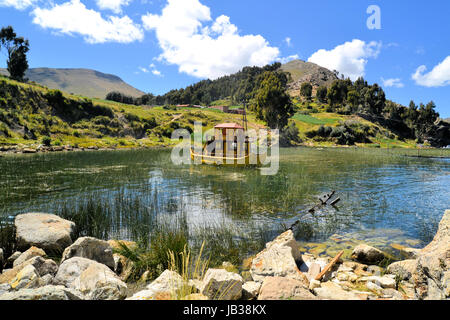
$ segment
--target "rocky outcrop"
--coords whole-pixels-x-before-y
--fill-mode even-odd
[[[30,259],[36,256],[44,257],[46,255],[45,251],[41,249],[34,246],[32,246],[27,250],[19,255],[14,261],[13,263],[13,267],[17,266]]]
[[[73,257],[63,262],[60,266],[54,280],[54,284],[59,284],[69,288],[75,289],[83,293],[87,300],[116,300],[126,298],[127,285],[117,277],[114,272],[104,265],[92,260],[80,257]]]
[[[286,300],[294,298],[304,300],[310,300],[317,299],[308,289],[303,282],[296,279],[281,277],[266,277],[263,282],[259,292],[258,300]]]
[[[210,299],[215,300],[237,300],[241,298],[242,294],[242,290],[243,280],[241,276],[235,273],[229,272],[223,269],[209,269],[206,273],[203,280],[201,289],[201,293],[206,296]]]
[[[101,240],[91,237],[80,237],[71,245],[64,250],[62,257],[61,263],[73,257],[81,257],[96,261],[109,267],[114,271],[115,265],[115,261],[114,261],[112,248],[107,241]]]
[[[32,289],[23,289],[18,291],[8,292],[0,295],[0,300],[83,300],[83,295],[79,292],[73,289],[66,288],[63,286],[57,286],[49,285],[38,288]]]
[[[265,277],[286,277],[296,279],[302,281],[308,281],[305,275],[300,271],[298,266],[302,263],[300,249],[298,244],[295,239],[292,231],[288,230],[279,236],[273,241],[266,244],[266,248],[254,257],[250,270],[251,275],[254,281],[262,283]]]
[[[352,256],[351,256],[353,260],[363,263],[368,264],[377,264],[381,262],[385,257],[385,254],[380,250],[371,246],[365,244],[361,244],[357,246],[353,249]]]
[[[412,279],[415,289],[416,298],[421,299],[444,299],[450,297],[450,210],[446,210],[440,223],[436,234],[431,243],[421,250],[416,261],[416,267],[412,275]]]
[[[72,235],[74,231],[75,225],[73,222],[63,219],[53,214],[41,213],[27,213],[16,216],[15,221],[17,246],[21,250],[27,250],[30,246],[35,246],[44,250],[49,253],[52,252],[62,252],[68,246],[72,244]]]

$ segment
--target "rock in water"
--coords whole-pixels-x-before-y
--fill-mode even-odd
[[[63,286],[57,286],[49,285],[40,288],[32,289],[22,289],[18,291],[4,293],[3,295],[0,295],[0,300],[83,300],[83,297],[81,293],[73,289],[66,288]]]
[[[243,280],[241,276],[235,273],[229,272],[223,269],[209,269],[206,273],[203,280],[201,289],[201,293],[209,298],[213,300],[237,300],[241,298],[242,294],[242,290]]]
[[[304,274],[300,271],[298,266],[302,264],[300,249],[295,239],[291,230],[288,230],[273,241],[266,244],[266,249],[257,254],[255,258],[252,261],[250,272],[254,281],[262,283],[265,277],[270,276],[288,277],[307,282],[308,280]]]
[[[42,257],[46,256],[46,255],[45,251],[41,249],[34,246],[31,247],[15,259],[13,263],[13,267],[14,267],[36,256],[40,256]]]
[[[301,300],[310,300],[317,299],[308,289],[304,287],[304,283],[298,280],[290,278],[278,277],[266,277],[263,282],[259,293],[258,300],[286,300],[294,298]]]
[[[353,260],[364,263],[369,264],[377,264],[382,261],[385,257],[385,254],[380,250],[371,246],[365,244],[361,244],[357,246],[356,246],[353,251],[351,256]]]
[[[64,250],[62,257],[61,263],[73,257],[81,257],[96,261],[109,267],[114,271],[115,264],[112,247],[110,245],[107,241],[101,240],[91,237],[80,237],[71,245]]]
[[[59,284],[82,292],[88,300],[118,300],[126,297],[126,292],[127,288],[126,284],[117,277],[114,272],[104,265],[92,260],[80,257],[73,257],[63,262],[60,266],[54,280],[54,284]]]
[[[15,221],[17,244],[20,250],[25,250],[32,246],[35,246],[43,249],[48,252],[61,252],[68,246],[72,244],[72,239],[71,237],[74,231],[75,225],[73,222],[63,219],[53,214],[39,213],[27,213],[16,216]]]

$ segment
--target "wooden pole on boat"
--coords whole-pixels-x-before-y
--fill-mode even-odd
[[[325,268],[315,277],[315,281],[316,280],[320,281],[323,276],[329,271],[340,258],[343,254],[344,252],[343,250],[339,252]]]

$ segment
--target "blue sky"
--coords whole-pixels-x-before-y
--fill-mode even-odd
[[[54,0],[0,0],[0,26],[12,25],[18,34],[30,39],[29,67],[88,68],[117,75],[130,84],[146,92],[160,94],[174,88],[180,88],[205,78],[214,78],[237,71],[246,65],[258,65],[297,58],[311,61],[340,72],[353,78],[362,75],[371,83],[376,82],[383,86],[388,98],[406,105],[413,99],[416,103],[434,101],[442,117],[450,117],[450,24],[448,17],[450,1],[378,1],[348,0],[344,1],[258,0]],[[376,5],[380,10],[381,29],[368,29],[367,22],[374,12],[366,13],[369,5]],[[5,55],[1,55],[0,65],[5,66]]]

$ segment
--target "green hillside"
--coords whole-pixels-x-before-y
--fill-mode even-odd
[[[89,69],[75,69],[33,68],[26,71],[25,77],[32,81],[45,86],[51,89],[58,89],[70,93],[95,98],[99,98],[104,99],[109,92],[113,91],[117,91],[132,97],[137,97],[141,96],[145,93],[137,89],[126,83],[120,78],[116,76]],[[0,69],[0,74],[4,75],[8,75],[7,69]]]

